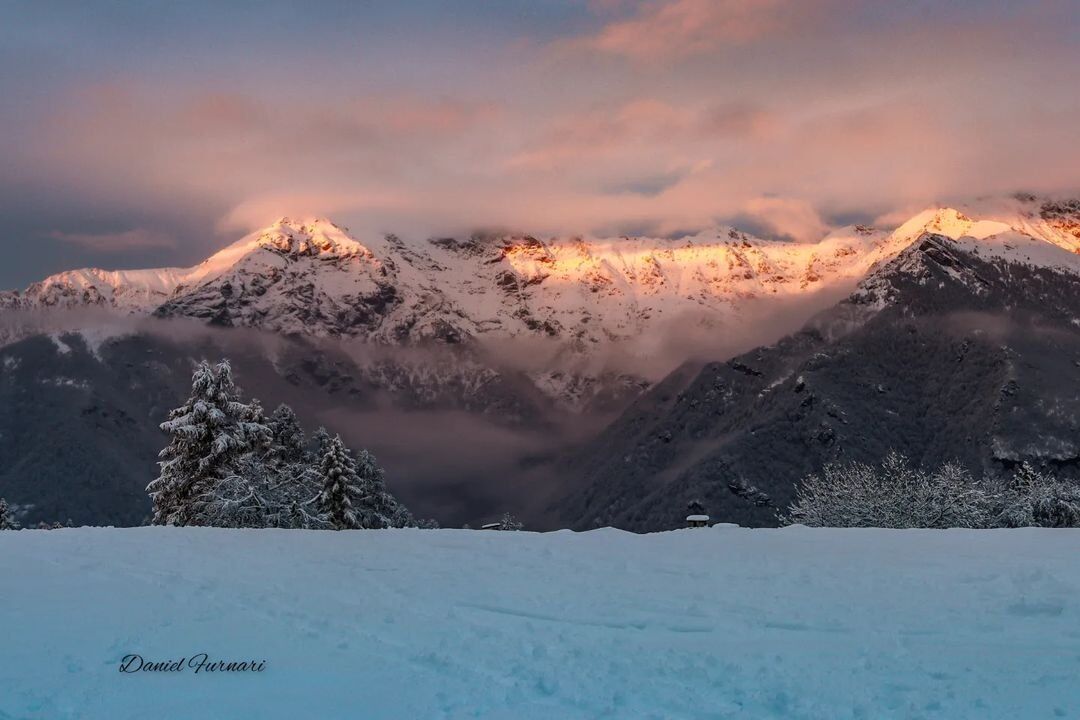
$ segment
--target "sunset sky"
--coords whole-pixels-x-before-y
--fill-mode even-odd
[[[1073,194],[1080,183],[1080,0],[1005,1],[701,0],[437,0],[340,2],[0,2],[0,241],[6,252],[0,268],[0,288],[19,287],[50,273],[76,266],[132,267],[193,264],[235,236],[285,215],[320,214],[349,226],[357,234],[391,231],[411,240],[493,226],[539,233],[673,234],[724,222],[794,241],[813,239],[835,224],[891,219],[935,201],[1022,190]]]

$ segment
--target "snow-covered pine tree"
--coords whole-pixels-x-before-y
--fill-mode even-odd
[[[282,403],[273,412],[267,423],[271,433],[271,443],[267,453],[267,460],[277,466],[300,462],[303,457],[305,442],[304,434],[299,422],[292,408],[286,404]]]
[[[311,465],[318,465],[326,451],[332,439],[325,427],[320,426],[311,434],[311,450],[309,454]]]
[[[4,498],[0,498],[0,530],[16,530],[20,529],[19,523],[15,520],[14,515]]]
[[[200,524],[217,527],[276,528],[323,528],[327,526],[316,508],[320,488],[316,470],[302,462],[276,467],[254,452],[249,452],[240,458],[230,472],[211,489],[196,498],[193,502],[193,514],[201,520]]]
[[[357,474],[361,481],[359,502],[354,502],[354,507],[363,528],[390,528],[415,527],[416,523],[411,514],[386,488],[384,471],[378,464],[374,456],[366,450],[360,450],[356,457]]]
[[[328,444],[318,468],[323,484],[323,490],[319,497],[318,505],[325,518],[334,529],[353,528],[372,529],[385,528],[416,527],[416,522],[405,506],[386,490],[383,471],[372,454],[361,449],[354,460],[339,436],[335,436]]]
[[[171,436],[170,443],[160,453],[160,475],[146,487],[153,501],[153,524],[197,525],[206,523],[194,512],[195,500],[214,490],[220,481],[235,471],[235,467],[244,454],[269,443],[270,433],[258,403],[245,404],[239,401],[239,390],[234,383],[229,362],[225,360],[213,366],[204,360],[196,366],[192,378],[192,393],[186,403],[170,412],[168,421],[161,424],[160,428]]]
[[[361,526],[353,505],[353,499],[360,496],[360,479],[357,475],[355,465],[339,436],[335,436],[327,445],[319,464],[319,474],[322,481],[322,489],[318,501],[318,508],[332,528],[336,530],[349,529],[357,529]]]
[[[268,486],[268,468],[261,458],[250,452],[245,454],[229,465],[229,471],[204,492],[193,498],[191,504],[191,515],[199,520],[195,524],[217,527],[242,528],[259,528],[267,526],[267,516],[271,511],[265,490]]]

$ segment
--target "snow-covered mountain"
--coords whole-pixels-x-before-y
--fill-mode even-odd
[[[283,222],[247,237],[194,267],[138,271],[71,270],[0,298],[0,391],[0,487],[11,502],[34,506],[34,519],[129,524],[141,521],[161,437],[156,425],[186,396],[193,359],[230,357],[245,388],[269,407],[287,401],[312,428],[323,424],[379,456],[403,486],[403,499],[424,515],[459,523],[512,506],[526,516],[551,505],[546,527],[613,523],[642,530],[672,526],[690,499],[704,499],[716,516],[752,524],[772,523],[800,476],[840,457],[876,461],[891,447],[931,464],[958,457],[974,470],[994,471],[1023,459],[1057,463],[1062,474],[1080,478],[1080,384],[1080,204],[1016,198],[953,209],[934,207],[890,231],[851,227],[810,245],[767,241],[727,229],[676,240],[488,237],[408,243],[389,237],[358,240],[327,221]],[[728,343],[690,363],[654,384],[631,363],[607,364],[613,347],[628,347],[643,360],[695,330],[708,339],[743,335],[744,346]],[[773,505],[757,506],[739,479],[771,496]],[[260,328],[293,336],[242,332],[210,325]],[[767,313],[783,306],[787,330]],[[188,318],[189,322],[157,322],[153,316]],[[52,437],[69,439],[60,453]]]
[[[282,220],[245,237],[192,268],[113,271],[82,269],[55,274],[19,293],[0,293],[0,309],[103,307],[134,314],[201,319],[216,325],[250,327],[291,335],[353,338],[381,345],[474,345],[476,341],[532,338],[543,343],[527,369],[539,389],[558,400],[581,405],[613,382],[633,385],[645,373],[603,366],[614,345],[623,356],[646,358],[663,351],[676,327],[715,337],[737,336],[774,308],[789,300],[800,322],[835,299],[828,291],[847,292],[875,266],[895,256],[926,232],[975,241],[990,254],[1023,256],[1032,262],[1070,264],[1064,258],[1080,249],[1080,202],[1056,203],[1020,196],[959,209],[934,209],[919,213],[892,231],[853,225],[833,232],[814,244],[759,239],[727,226],[680,239],[575,237],[542,239],[521,235],[485,235],[406,242],[392,235],[357,239],[327,219]]]
[[[949,209],[920,215],[894,234],[918,233],[897,255],[875,267],[847,299],[814,317],[802,330],[729,360],[681,367],[637,400],[595,439],[565,461],[566,496],[553,507],[553,516],[580,529],[611,524],[643,532],[671,526],[681,518],[689,501],[700,500],[720,519],[758,525],[776,524],[776,511],[788,507],[798,480],[833,462],[876,462],[895,449],[926,468],[957,458],[976,474],[1003,477],[1024,461],[1080,483],[1080,255],[1070,230],[1032,219],[1029,225],[980,219]]]
[[[445,238],[411,246],[393,236],[367,238],[363,244],[327,219],[283,220],[249,235],[192,268],[116,271],[81,269],[50,276],[20,294],[4,293],[5,307],[110,306],[133,312],[204,318],[223,325],[257,327],[281,332],[322,336],[348,336],[395,344],[437,340],[454,343],[470,338],[536,335],[596,343],[647,336],[665,321],[698,310],[718,323],[735,316],[742,305],[760,297],[798,295],[842,278],[859,278],[889,243],[887,234],[867,228],[846,228],[812,245],[764,240],[727,228],[679,239],[624,238],[612,239],[556,238],[545,241],[529,236],[474,236],[464,240]]]

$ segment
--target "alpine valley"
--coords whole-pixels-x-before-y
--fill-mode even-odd
[[[163,440],[156,426],[185,395],[193,360],[229,356],[243,387],[269,407],[288,401],[310,428],[322,423],[378,455],[401,498],[415,513],[449,524],[479,521],[512,508],[531,528],[616,526],[649,531],[677,526],[689,500],[702,499],[715,519],[772,526],[800,478],[837,459],[876,460],[892,448],[923,464],[957,457],[978,473],[1000,473],[1025,460],[1080,478],[1080,201],[1019,195],[921,211],[896,228],[844,227],[811,244],[759,238],[728,226],[678,238],[539,237],[490,233],[461,238],[357,237],[326,219],[283,219],[221,250],[195,267],[111,271],[89,268],[58,273],[17,292],[0,292],[0,489],[29,522],[70,518],[77,523],[138,524],[147,514],[146,486]]]

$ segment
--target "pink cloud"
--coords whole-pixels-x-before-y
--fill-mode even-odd
[[[675,232],[743,217],[778,235],[810,240],[823,231],[822,217],[878,213],[951,197],[1012,190],[1053,191],[1076,185],[1075,94],[1067,94],[1071,56],[1030,29],[971,23],[958,35],[953,24],[917,21],[850,31],[860,21],[832,11],[848,0],[749,0],[638,2],[604,4],[612,23],[576,44],[577,52],[484,56],[497,73],[464,76],[436,90],[406,87],[361,93],[345,82],[319,89],[238,85],[231,91],[208,92],[203,83],[122,84],[88,89],[72,101],[51,103],[55,115],[24,148],[26,170],[40,184],[76,187],[89,204],[121,203],[124,207],[200,208],[234,233],[284,215],[325,214],[359,232],[397,232],[404,237],[457,233],[492,225],[539,233]],[[141,241],[122,237],[96,240],[103,247]],[[601,59],[613,55],[645,61],[630,64]]]
[[[774,235],[804,241],[816,240],[828,233],[828,227],[812,204],[802,199],[774,197],[762,197],[749,200],[744,206],[745,214],[755,218]]]
[[[642,4],[630,18],[611,22],[592,35],[579,39],[579,45],[601,53],[646,60],[682,57],[710,51],[725,45],[741,45],[789,28],[810,2],[796,3],[789,0],[660,0]]]
[[[354,190],[349,192],[293,193],[269,194],[250,198],[232,207],[218,223],[217,229],[224,234],[235,233],[265,226],[281,216],[326,216],[337,219],[347,214],[368,213],[384,214],[390,212],[401,213],[416,209],[421,199],[403,190],[373,188],[368,190]]]
[[[658,164],[653,166],[654,172],[669,172],[676,167],[702,165],[702,155],[717,143],[763,139],[777,127],[777,117],[763,108],[746,103],[718,103],[702,106],[673,104],[649,98],[641,98],[610,108],[599,108],[563,114],[555,118],[534,138],[526,138],[525,147],[509,159],[508,168],[516,169],[551,170],[579,164],[582,159],[605,160],[619,165],[621,159],[650,157]],[[699,149],[697,153],[689,151],[691,146]]]
[[[106,233],[100,234],[53,232],[50,237],[57,240],[93,250],[105,252],[121,252],[135,249],[152,248],[169,248],[174,247],[175,243],[173,239],[157,232],[140,228],[118,233]]]

